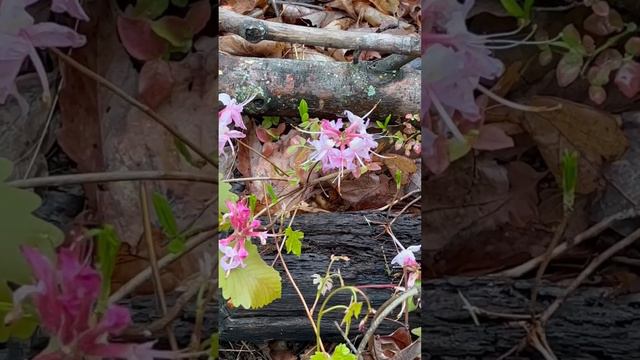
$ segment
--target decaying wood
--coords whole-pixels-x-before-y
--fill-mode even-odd
[[[362,285],[398,283],[400,270],[395,268],[389,277],[385,263],[385,255],[388,266],[395,253],[395,248],[389,236],[384,234],[382,227],[375,224],[368,224],[367,219],[374,221],[384,221],[384,214],[360,213],[343,213],[313,214],[297,216],[292,227],[304,231],[302,255],[298,258],[292,255],[285,255],[285,261],[310,306],[316,294],[317,285],[313,284],[312,274],[325,274],[331,255],[344,255],[351,259],[348,263],[335,262],[334,271],[340,269],[346,285]],[[222,340],[259,342],[264,340],[277,339],[293,341],[315,341],[312,330],[299,299],[288,280],[283,276],[282,298],[262,309],[254,310],[230,309],[224,301],[220,301],[220,334]],[[393,232],[404,246],[420,244],[420,220],[417,216],[403,215],[393,224]],[[332,322],[340,322],[343,315],[341,310],[323,317],[321,329],[325,341],[343,341],[342,337]],[[390,289],[365,289],[375,309],[391,297],[392,293]],[[385,320],[377,333],[389,333],[398,328],[398,324]],[[348,304],[348,296],[335,295],[336,301],[331,300],[329,304]],[[357,329],[359,321],[353,320],[350,337],[361,334]],[[414,312],[411,318],[412,327],[419,326],[418,316]],[[274,258],[273,254],[264,255],[265,261],[270,264]],[[339,281],[334,279],[334,288],[339,287]],[[276,269],[283,270],[277,264]]]
[[[511,326],[502,319],[489,319],[480,317],[480,326],[476,326],[458,294],[461,291],[472,305],[493,312],[526,314],[533,284],[531,280],[510,281],[480,278],[452,278],[445,280],[428,280],[423,283],[423,345],[423,357],[434,359],[495,359],[517,344],[525,335],[523,328],[516,325]],[[561,306],[548,323],[546,332],[549,344],[559,359],[640,359],[640,351],[637,346],[640,342],[640,295],[612,296],[614,289],[584,286],[580,288]],[[564,286],[545,283],[540,289],[538,310],[542,310],[564,292]],[[539,355],[529,348],[526,352],[508,359],[540,359]]]
[[[361,116],[380,102],[372,115],[373,118],[383,118],[390,114],[398,116],[410,113],[417,114],[420,109],[420,72],[405,68],[392,72],[378,72],[370,70],[366,64],[353,64],[349,63],[239,57],[220,54],[219,61],[219,82],[220,92],[227,93],[241,101],[255,93],[259,94],[245,109],[247,113],[263,115],[298,116],[298,106],[301,99],[305,99],[309,105],[310,117],[338,115],[347,109]]]
[[[234,33],[253,43],[265,40],[279,41],[331,48],[373,50],[381,52],[420,56],[421,50],[420,40],[418,36],[398,35],[332,30],[293,25],[261,20],[238,14],[225,8],[220,8],[219,25],[221,30]]]

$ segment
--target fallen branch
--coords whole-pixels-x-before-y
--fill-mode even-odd
[[[337,30],[330,30],[265,21],[238,14],[228,9],[219,8],[219,25],[221,30],[234,33],[254,43],[264,40],[272,40],[330,48],[373,50],[380,52],[420,56],[421,52],[420,38],[416,36],[353,32]]]
[[[257,115],[299,116],[297,108],[301,99],[305,99],[308,104],[310,117],[330,116],[341,115],[344,110],[349,110],[358,115],[363,116],[379,102],[372,115],[372,119],[382,119],[388,115],[401,116],[408,114],[418,114],[420,110],[421,88],[421,77],[419,71],[404,68],[394,72],[379,72],[371,71],[366,63],[354,64],[339,62],[330,62],[240,57],[220,53],[219,60],[219,83],[220,91],[242,99],[258,92],[256,98],[244,108],[247,113]]]
[[[218,180],[216,177],[183,172],[160,171],[133,171],[111,172],[103,172],[76,174],[61,175],[42,177],[11,181],[6,183],[7,185],[19,188],[29,188],[94,183],[153,180],[164,180],[181,181],[200,182],[213,184],[217,184]]]

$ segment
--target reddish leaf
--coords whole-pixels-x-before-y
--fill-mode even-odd
[[[155,109],[166,100],[170,97],[174,82],[169,65],[166,61],[160,59],[157,59],[146,62],[141,69],[138,85],[138,94],[141,101],[153,109]]]
[[[607,96],[606,90],[601,86],[593,85],[592,84],[589,88],[589,96],[590,98],[595,104],[600,105],[606,100]]]
[[[623,94],[629,98],[633,97],[640,92],[640,63],[632,61],[627,61],[618,71],[615,78],[615,82],[618,87]]]
[[[191,30],[194,35],[202,31],[210,19],[211,17],[211,6],[209,0],[202,0],[192,5],[192,6],[187,14],[185,19]]]
[[[262,127],[256,127],[256,134],[259,140],[263,143],[267,143],[272,141],[271,137],[267,131],[267,130]]]
[[[505,133],[505,132],[501,127],[494,124],[489,124],[482,126],[479,130],[479,135],[472,146],[474,149],[481,150],[498,150],[513,147],[514,143],[513,139]]]
[[[601,36],[606,36],[612,34],[621,30],[624,28],[624,22],[621,16],[618,12],[613,9],[612,8],[609,12],[608,16],[600,16],[596,14],[592,14],[586,18],[583,25],[586,30],[593,34]]]
[[[166,42],[152,31],[150,23],[144,19],[137,19],[124,16],[119,16],[117,20],[117,29],[124,47],[130,55],[139,60],[145,61],[158,58],[166,52],[168,47]]]

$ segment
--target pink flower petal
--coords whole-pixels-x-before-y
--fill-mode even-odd
[[[79,47],[85,45],[86,41],[86,37],[80,34],[68,27],[49,22],[45,22],[29,26],[22,29],[21,34],[24,34],[35,47]]]
[[[83,9],[78,0],[53,0],[52,3],[51,10],[55,12],[62,13],[66,12],[70,15],[77,19],[85,21],[89,21],[89,18]]]

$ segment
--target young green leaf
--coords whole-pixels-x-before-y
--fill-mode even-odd
[[[251,214],[255,214],[255,210],[257,202],[257,197],[253,194],[251,194],[248,196],[248,200],[250,212]]]
[[[298,230],[294,231],[291,227],[287,227],[285,231],[285,238],[286,236],[285,245],[287,253],[292,253],[297,256],[301,256],[302,246],[302,241],[301,241],[304,237],[304,233]]]
[[[219,332],[216,332],[211,335],[210,340],[209,360],[216,360],[219,356]]]
[[[184,237],[180,236],[177,236],[170,241],[167,247],[168,251],[173,254],[179,254],[185,251],[186,248],[185,241]]]
[[[401,186],[402,178],[402,171],[399,169],[398,168],[395,172],[394,177],[396,185],[397,190],[400,190]]]
[[[351,353],[351,352],[348,347],[344,344],[341,344],[337,345],[331,357],[331,360],[356,360],[357,356]]]
[[[349,306],[345,312],[345,314],[341,323],[341,325],[345,325],[345,331],[348,335],[348,332],[351,327],[351,323],[353,318],[358,319],[360,315],[362,309],[363,303],[361,302],[353,301]]]
[[[168,200],[161,194],[155,191],[152,196],[152,201],[156,215],[161,226],[166,235],[171,238],[175,238],[179,235],[176,221],[170,204]]]
[[[274,190],[272,185],[269,182],[266,186],[266,190],[268,195],[270,198],[272,204],[276,203],[278,201],[278,197]]]
[[[411,330],[411,333],[416,336],[421,337],[421,327],[417,327],[419,328],[415,328]]]
[[[154,19],[163,14],[167,9],[169,4],[169,0],[138,0],[133,10],[133,15],[136,17],[143,17],[149,19]]]
[[[309,120],[308,107],[306,100],[302,99],[298,107],[299,112],[301,120],[301,122],[305,123],[306,122]]]
[[[524,18],[525,16],[525,12],[522,7],[518,4],[517,0],[501,0],[501,3],[504,8],[509,14],[510,15],[517,18]]]
[[[263,307],[281,297],[281,278],[279,273],[272,267],[265,263],[259,254],[256,245],[247,241],[245,245],[248,255],[244,262],[247,267],[233,269],[227,276],[220,264],[219,267],[219,286],[222,290],[223,298],[231,301],[234,306],[249,309],[255,309]]]
[[[568,212],[573,210],[575,199],[575,193],[578,175],[578,153],[575,151],[569,151],[565,150],[562,156],[562,164],[563,196],[564,211]]]
[[[95,235],[97,247],[97,254],[98,268],[100,272],[102,281],[101,286],[101,291],[98,303],[98,312],[101,313],[105,310],[108,304],[108,300],[111,290],[111,279],[115,265],[117,255],[121,242],[112,225],[106,225],[94,232],[90,232],[90,235]]]

